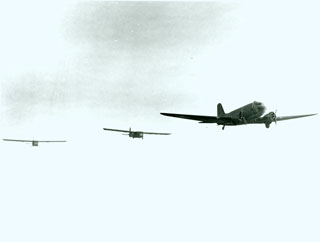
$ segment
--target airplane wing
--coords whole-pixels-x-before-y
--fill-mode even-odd
[[[21,142],[32,142],[32,140],[23,140],[9,139],[3,139],[3,141],[8,141]]]
[[[148,132],[143,132],[143,134],[157,135],[169,135],[172,133],[162,133]]]
[[[302,115],[286,116],[282,116],[282,117],[280,116],[276,118],[276,121],[280,121],[299,118],[311,116],[317,115],[315,114],[305,114],[307,115]]]
[[[54,142],[66,142],[66,140],[52,140],[44,141],[46,140],[40,141],[42,140],[39,141],[35,140],[35,141],[40,142],[47,142],[45,143]]]
[[[130,133],[130,131],[126,130],[112,129],[106,128],[102,128],[105,130],[110,131],[123,132]]]
[[[172,117],[186,119],[194,120],[199,121],[205,123],[217,123],[218,119],[216,116],[210,116],[194,115],[184,114],[166,113],[159,113],[162,115]]]
[[[24,140],[8,139],[4,139],[2,140],[7,141],[22,142],[67,142],[64,140],[45,140],[41,141],[35,140]]]

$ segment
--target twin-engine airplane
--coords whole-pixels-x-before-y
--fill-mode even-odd
[[[192,115],[186,114],[164,113],[160,113],[163,115],[178,118],[188,119],[193,120],[200,121],[200,123],[216,123],[223,126],[222,129],[224,130],[225,126],[231,126],[249,124],[265,124],[266,128],[269,128],[271,123],[279,121],[299,118],[311,116],[316,115],[316,114],[297,115],[293,116],[287,116],[277,117],[275,112],[270,112],[266,115],[262,116],[267,108],[260,102],[255,101],[235,110],[229,113],[225,113],[221,103],[217,104],[217,116],[212,116]]]
[[[134,138],[141,138],[143,139],[144,134],[157,135],[170,135],[170,133],[156,133],[150,132],[136,131],[132,131],[131,128],[128,130],[121,130],[115,129],[103,128],[104,130],[111,131],[115,131],[125,133],[122,135],[129,135],[129,137]]]
[[[27,143],[31,143],[33,147],[34,146],[38,146],[40,142],[41,143],[46,143],[61,142],[67,142],[64,140],[23,140],[7,139],[2,139],[5,141],[23,142]]]

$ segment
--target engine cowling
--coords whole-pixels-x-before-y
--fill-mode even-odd
[[[263,117],[266,128],[269,128],[271,123],[274,122],[276,123],[276,117],[277,119],[275,112],[271,112],[267,114]]]

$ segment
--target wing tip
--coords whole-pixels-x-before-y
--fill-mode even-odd
[[[303,115],[306,117],[318,115],[318,113],[312,113],[314,114],[309,114]]]

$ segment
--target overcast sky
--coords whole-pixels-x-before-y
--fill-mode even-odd
[[[320,214],[319,177],[319,137],[318,116],[302,119],[280,122],[267,129],[262,124],[227,128],[223,131],[217,126],[161,116],[160,112],[169,112],[216,115],[216,106],[220,101],[227,112],[254,101],[262,101],[270,112],[277,110],[278,116],[317,113],[319,109],[319,61],[320,56],[319,5],[311,1],[304,2],[278,1],[265,3],[221,1],[211,2],[95,2],[46,3],[33,1],[26,3],[0,3],[0,68],[0,130],[1,138],[68,139],[66,144],[43,144],[36,148],[26,144],[1,142],[0,181],[0,241],[237,241],[319,241]],[[165,132],[173,132],[169,137],[147,137],[143,140],[133,140],[119,134],[102,131],[103,127]]]

